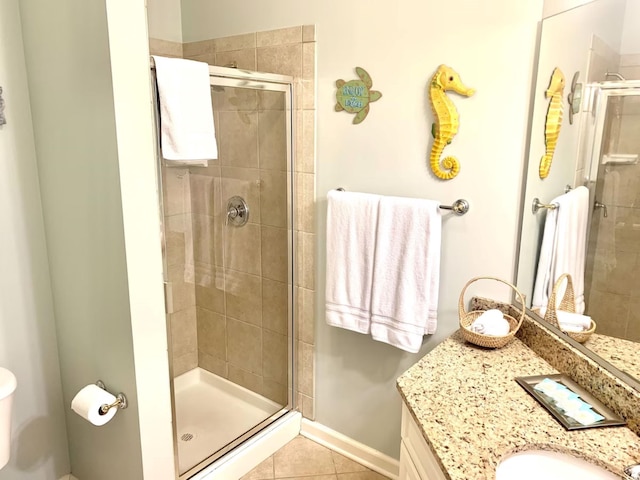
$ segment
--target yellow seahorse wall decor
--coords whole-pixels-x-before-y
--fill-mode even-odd
[[[460,168],[458,160],[450,155],[442,160],[442,169],[440,165],[440,158],[446,145],[450,144],[458,130],[459,122],[459,116],[454,104],[444,92],[453,91],[461,95],[470,96],[474,94],[475,90],[467,87],[463,84],[458,73],[447,65],[440,65],[431,79],[429,90],[429,97],[435,121],[432,127],[432,134],[434,138],[430,156],[430,165],[433,172],[439,179],[448,180],[454,178],[459,172]]]
[[[539,167],[539,175],[541,179],[545,179],[549,174],[554,153],[558,139],[563,117],[563,95],[565,84],[565,78],[563,73],[559,68],[555,68],[552,74],[549,86],[545,93],[546,98],[551,98],[546,116],[545,131],[545,153],[541,159]]]

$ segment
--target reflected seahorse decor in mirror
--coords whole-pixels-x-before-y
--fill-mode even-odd
[[[545,179],[549,174],[555,149],[558,139],[562,122],[563,114],[563,98],[565,83],[565,77],[562,71],[556,67],[552,74],[549,86],[545,93],[546,98],[551,98],[546,116],[545,131],[545,153],[541,159],[539,169],[539,175],[541,179]]]
[[[446,65],[440,65],[433,76],[429,86],[429,96],[435,122],[432,126],[432,135],[434,139],[430,156],[430,165],[433,172],[439,179],[448,180],[453,178],[459,173],[460,167],[458,160],[452,156],[448,156],[442,159],[442,168],[440,158],[445,147],[451,143],[458,130],[459,122],[459,116],[453,101],[446,95],[446,91],[453,91],[461,95],[470,96],[476,93],[474,89],[466,87],[462,82],[458,73]]]
[[[370,107],[370,103],[379,100],[382,96],[382,92],[371,90],[373,82],[369,74],[362,67],[356,67],[356,72],[359,78],[358,80],[347,81],[340,79],[335,82],[337,86],[335,111],[343,111],[356,114],[352,123],[357,124],[361,123],[367,117]]]

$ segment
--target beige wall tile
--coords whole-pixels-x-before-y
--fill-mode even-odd
[[[222,199],[223,209],[226,210],[226,206],[229,199],[234,196],[241,196],[246,202],[249,209],[249,223],[260,223],[261,219],[260,190],[260,171],[257,169],[224,167],[222,169]]]
[[[262,244],[261,242],[262,252],[262,274],[264,277],[282,282],[288,282],[288,242],[286,229],[263,226],[261,232]]]
[[[227,357],[226,346],[226,318],[221,314],[203,308],[197,307],[198,350],[212,356],[226,361]]]
[[[172,361],[173,363],[173,374],[174,378],[197,367],[198,365],[198,351],[193,351],[177,357],[173,357]]]
[[[263,376],[273,380],[285,386],[288,381],[288,347],[287,336],[264,329],[262,338],[263,366]]]
[[[307,110],[311,110],[315,108],[315,80],[302,80],[302,94],[299,105],[301,105],[301,108]]]
[[[190,181],[187,168],[167,167],[162,167],[163,177],[163,199],[164,215],[169,216],[191,212],[190,189]]]
[[[264,328],[283,335],[288,333],[288,312],[289,308],[288,301],[288,284],[264,278],[262,280],[262,307],[263,311],[262,320],[262,324]]]
[[[256,47],[256,33],[247,33],[249,34],[244,34],[219,38],[215,40],[215,44],[216,52],[223,52],[235,50],[248,49]]]
[[[312,346],[315,342],[315,291],[297,287],[297,298],[298,308],[297,312],[298,320],[298,339]]]
[[[224,273],[221,269],[221,274],[219,279],[215,279],[210,285],[204,285],[196,284],[196,304],[199,306],[223,315],[225,313],[224,282]],[[218,274],[217,270],[214,274]]]
[[[301,127],[300,129],[302,137],[301,151],[301,155],[298,159],[300,166],[299,171],[305,173],[315,173],[315,112],[312,110],[303,110],[300,114]]]
[[[220,118],[219,132],[220,138],[219,149],[221,165],[226,166],[253,168],[258,168],[258,143],[257,112],[219,112]]]
[[[301,25],[296,27],[292,27],[274,30],[265,31],[261,32],[257,32],[257,47],[262,47],[301,43],[303,40],[303,30]]]
[[[640,295],[635,295],[630,298],[628,319],[626,335],[624,338],[636,342],[640,342]]]
[[[287,118],[285,112],[280,110],[269,110],[260,112],[258,117],[259,163],[261,169],[265,169],[281,171],[287,171],[288,167],[287,160],[287,139],[286,122]]]
[[[623,339],[627,329],[627,323],[629,314],[630,298],[628,295],[621,295],[598,291],[592,288],[590,293],[589,314],[591,317],[597,319],[597,327],[598,333]]]
[[[258,276],[231,270],[226,270],[225,276],[226,286],[226,309],[227,315],[235,319],[258,326],[262,326],[262,285],[261,278]]]
[[[184,58],[191,60],[205,63],[209,65],[213,65],[215,64],[216,54],[214,53],[207,53],[205,54],[185,56]]]
[[[316,60],[315,56],[316,52],[316,43],[304,43],[302,49],[302,66],[301,79],[308,81],[313,81],[315,78],[315,64]]]
[[[282,92],[275,91],[260,90],[258,93],[258,108],[262,111],[267,110],[271,110],[284,111],[285,107],[285,94]]]
[[[249,223],[241,227],[235,227],[230,224],[225,228],[224,241],[224,252],[225,266],[230,269],[237,271],[256,275],[260,275],[261,259],[261,250],[260,225]]]
[[[232,364],[229,364],[229,380],[258,394],[262,394],[263,388],[263,380],[262,376],[249,372]]]
[[[219,112],[236,112],[240,111],[252,112],[256,110],[258,105],[258,91],[250,89],[224,86],[212,89],[212,101],[215,110]],[[239,115],[239,119],[242,124],[248,125],[251,119],[245,115]]]
[[[170,314],[171,334],[172,350],[174,359],[183,355],[195,352],[197,351],[197,331],[196,310],[195,306]]]
[[[299,371],[298,386],[299,392],[310,397],[314,397],[314,375],[315,371],[314,348],[313,346],[302,342],[298,342],[298,365]]]
[[[216,375],[220,376],[224,378],[228,378],[228,366],[227,362],[223,360],[209,355],[199,350],[198,355],[198,366]]]
[[[309,174],[299,173],[295,175],[296,181],[296,199],[297,203],[295,211],[296,225],[297,230],[312,233],[315,231],[315,195],[314,174]]]
[[[227,317],[227,339],[228,359],[229,363],[244,370],[258,375],[262,375],[262,329],[258,327]]]
[[[298,263],[297,267],[299,276],[298,278],[299,286],[312,290],[315,290],[315,235],[310,233],[298,232]]]
[[[288,391],[287,386],[274,381],[270,379],[265,377],[263,380],[263,385],[262,394],[266,397],[282,406],[286,406],[288,402]]]
[[[218,52],[215,56],[215,65],[229,67],[235,66],[235,68],[250,70],[255,71],[257,68],[256,49],[243,49],[241,50],[237,50],[225,52]]]
[[[149,38],[149,49],[151,55],[155,55],[169,57],[174,57],[181,58],[183,55],[183,46],[181,43],[175,42],[159,39]]]
[[[260,175],[261,195],[260,199],[261,209],[261,223],[268,226],[286,228],[287,224],[287,173],[282,171],[260,170]]]
[[[298,404],[298,409],[306,419],[315,420],[315,403],[313,398],[302,394],[298,394],[298,399],[297,406]]]
[[[189,277],[189,271],[185,269],[184,265],[167,266],[168,280],[170,284],[170,289],[172,309],[170,313],[176,312],[195,306],[195,285],[191,282],[185,280],[185,276]]]
[[[257,48],[257,63],[259,71],[293,76],[296,77],[301,77],[302,69],[302,44],[297,44]]]
[[[188,42],[183,44],[183,53],[185,58],[189,58],[195,55],[206,55],[215,53],[215,41],[212,39],[193,42]]]
[[[316,40],[316,26],[314,25],[304,25],[302,28],[302,41],[305,42],[315,42]]]
[[[164,220],[165,242],[165,252],[167,265],[171,266],[178,265],[184,265],[187,259],[193,260],[192,231],[191,215],[187,214],[180,214],[167,217]]]

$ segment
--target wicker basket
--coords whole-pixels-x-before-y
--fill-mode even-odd
[[[557,327],[567,335],[579,342],[583,343],[587,341],[596,328],[596,323],[591,318],[591,324],[589,329],[582,332],[570,332],[562,330],[558,321],[557,314],[557,310],[565,311],[572,313],[576,313],[575,302],[575,297],[572,279],[571,275],[567,274],[563,274],[558,279],[554,285],[552,292],[550,296],[544,318],[544,320]],[[558,293],[565,279],[567,284],[564,293],[563,297],[559,304],[557,302]]]
[[[467,288],[474,282],[480,280],[495,280],[511,287],[518,294],[521,305],[524,305],[524,297],[514,286],[502,280],[492,277],[477,277],[470,280],[463,288],[459,298],[459,321],[461,334],[465,340],[476,345],[489,348],[500,348],[508,344],[512,339],[524,320],[525,312],[524,307],[518,321],[512,316],[503,313],[504,318],[508,321],[510,328],[509,333],[505,336],[494,336],[481,334],[471,330],[470,327],[476,319],[485,312],[480,310],[466,312],[464,308],[464,295]]]

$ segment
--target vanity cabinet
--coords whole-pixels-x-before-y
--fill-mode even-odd
[[[418,426],[404,403],[403,402],[402,413],[401,438],[400,467],[399,480],[446,480],[447,478],[441,469],[436,458],[427,444],[422,435]]]

